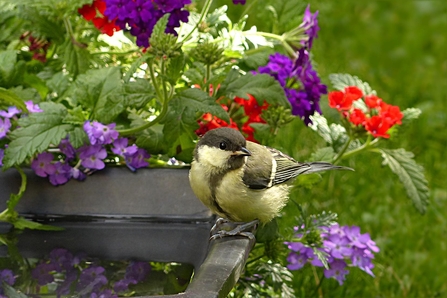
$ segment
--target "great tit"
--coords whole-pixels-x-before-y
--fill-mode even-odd
[[[189,176],[191,187],[196,196],[214,213],[233,222],[249,222],[258,220],[262,223],[267,223],[278,215],[287,202],[292,179],[300,175],[335,169],[350,169],[345,167],[336,166],[326,162],[314,162],[304,163],[298,162],[280,151],[246,140],[239,131],[231,128],[218,128],[209,131],[199,140],[195,148]]]

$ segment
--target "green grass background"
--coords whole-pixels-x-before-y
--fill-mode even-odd
[[[308,268],[295,273],[294,286],[298,297],[447,297],[447,186],[446,179],[447,107],[447,1],[314,1],[310,0],[311,11],[319,10],[319,22],[321,29],[312,49],[314,59],[318,64],[317,69],[324,82],[329,85],[328,75],[332,73],[350,73],[368,82],[386,102],[405,108],[416,107],[422,110],[422,115],[394,139],[385,145],[390,148],[403,148],[414,153],[416,161],[424,167],[431,191],[430,205],[425,215],[420,215],[411,204],[397,178],[388,168],[381,165],[381,155],[367,152],[342,163],[355,168],[355,173],[329,173],[324,175],[322,181],[311,190],[298,190],[293,197],[305,206],[310,213],[318,213],[324,210],[336,212],[342,225],[360,225],[362,232],[369,232],[381,249],[375,260],[375,279],[359,270],[352,269],[344,285],[340,287],[335,280],[324,280],[317,290],[314,271]],[[308,129],[302,127],[284,133],[279,143],[288,151],[296,151],[295,155],[306,157],[322,143]],[[329,109],[326,96],[322,101],[324,114],[331,122],[337,122],[338,115]],[[261,31],[263,23],[250,16],[249,24],[256,24]],[[290,203],[284,212],[291,214],[298,210]],[[291,148],[292,144],[308,148]],[[321,277],[321,271],[316,276]]]

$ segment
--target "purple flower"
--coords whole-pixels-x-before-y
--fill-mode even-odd
[[[336,279],[339,283],[341,285],[344,283],[342,282],[346,279],[346,275],[350,272],[346,269],[346,263],[342,260],[336,260],[330,264],[330,268],[324,270],[324,274],[326,278],[330,278],[332,277]]]
[[[342,259],[351,255],[352,254],[352,250],[349,244],[350,244],[349,240],[345,237],[342,237],[338,235],[330,235],[327,240],[323,241],[324,246],[329,249],[329,253],[335,258],[338,259]]]
[[[86,175],[79,169],[75,167],[71,168],[71,176],[75,179],[81,181],[85,180],[86,179]]]
[[[105,270],[104,268],[100,266],[92,265],[82,271],[79,277],[79,282],[77,286],[78,291],[83,290],[87,288],[91,288],[93,290],[90,292],[97,292],[102,286],[106,285],[108,281],[106,277],[104,275]]]
[[[10,106],[7,111],[1,110],[0,111],[0,116],[7,118],[11,118],[20,113],[21,112],[17,107],[13,106]]]
[[[27,109],[30,113],[34,113],[43,112],[43,110],[37,105],[39,104],[34,104],[33,101],[29,100],[30,101],[25,101],[25,104]]]
[[[293,252],[289,254],[287,258],[288,263],[287,268],[290,270],[296,270],[300,269],[307,263],[308,259],[306,255],[304,254],[298,254]]]
[[[76,155],[76,151],[75,150],[71,144],[68,138],[64,138],[66,139],[62,139],[59,145],[59,148],[64,155],[65,153],[65,155],[68,160],[72,160]]]
[[[246,1],[247,0],[232,0],[233,4],[237,5],[238,4],[245,5]]]
[[[49,255],[50,263],[55,265],[55,269],[53,269],[60,273],[65,270],[67,272],[71,270],[75,264],[79,263],[79,260],[73,256],[73,254],[66,249],[62,248],[56,248],[51,251]]]
[[[128,166],[135,169],[149,166],[148,160],[147,162],[146,159],[150,158],[150,154],[146,152],[146,150],[139,148],[137,152],[134,154],[127,157],[126,161]]]
[[[304,15],[303,20],[299,27],[305,29],[305,32],[308,37],[307,41],[302,42],[303,46],[307,48],[307,49],[311,49],[313,43],[313,39],[317,37],[318,32],[320,29],[318,25],[318,19],[317,21],[318,11],[316,11],[313,15],[310,11],[310,6],[309,4],[306,8]]]
[[[36,175],[37,175],[41,177],[46,177],[49,175],[53,175],[56,171],[56,167],[52,162],[54,157],[53,154],[46,152],[42,152],[44,153],[41,153],[33,160],[31,164],[31,168],[35,171]]]
[[[279,53],[274,53],[276,54],[270,55],[268,65],[264,66],[258,68],[259,73],[268,74],[276,79],[280,83],[282,87],[286,87],[287,79],[291,77],[292,75],[293,61],[288,57]]]
[[[129,265],[126,270],[125,279],[129,280],[133,280],[137,282],[139,282],[145,279],[147,275],[151,270],[151,265],[147,262],[142,262],[132,261]]]
[[[56,170],[53,174],[49,175],[49,180],[51,184],[56,185],[60,185],[64,184],[70,180],[71,176],[71,166],[65,163],[60,162],[56,162],[55,165]]]
[[[128,11],[126,5],[129,1],[127,0],[105,0],[106,4],[106,10],[104,11],[104,15],[108,17],[108,18],[112,20],[117,18],[119,20],[124,20],[126,19],[128,15]]]
[[[186,5],[191,4],[191,1],[189,0],[171,1],[173,0],[154,0],[153,2],[156,4],[157,8],[165,13],[168,13],[173,11],[173,10],[182,8]]]
[[[7,118],[4,119],[0,118],[0,139],[4,138],[9,131],[11,127],[11,124],[9,119]]]
[[[113,123],[106,125],[102,124],[96,121],[91,122],[87,120],[84,124],[84,130],[87,134],[92,145],[101,144],[110,144],[119,137],[119,133],[114,129],[117,124]]]
[[[101,170],[105,167],[105,162],[104,164],[103,159],[105,159],[107,155],[106,149],[105,149],[100,145],[85,145],[78,149],[79,153],[79,157],[81,160],[81,165],[85,167],[85,168]]]
[[[77,282],[78,274],[77,270],[71,270],[67,272],[66,272],[64,281],[58,286],[56,290],[56,295],[57,293],[58,297],[65,295],[68,295],[70,292],[71,287],[72,289],[72,285],[76,280]]]
[[[134,154],[138,151],[138,147],[134,144],[132,146],[128,146],[128,139],[126,138],[121,138],[113,142],[113,146],[111,150],[114,154],[125,157],[126,156],[130,156]]]
[[[15,277],[12,271],[13,270],[7,269],[4,269],[0,270],[0,287],[3,282],[11,286],[15,283]]]
[[[2,149],[0,149],[0,166],[3,166],[2,159],[3,161],[4,154],[4,150]]]
[[[370,261],[374,256],[371,254],[369,254],[369,251],[356,248],[356,250],[355,248],[351,257],[352,265],[358,267],[373,277],[375,276],[372,270],[374,268],[374,264]]]
[[[41,286],[48,284],[54,281],[54,277],[52,273],[53,272],[55,271],[55,267],[54,264],[50,263],[39,263],[31,272],[31,276],[35,279],[36,279],[38,284]]]
[[[116,293],[118,293],[122,292],[127,291],[130,284],[134,284],[138,283],[134,280],[124,279],[122,279],[116,282],[115,283],[113,288]]]

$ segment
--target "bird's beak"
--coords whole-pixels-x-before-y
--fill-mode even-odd
[[[232,155],[235,156],[251,156],[251,152],[247,149],[245,147],[241,147],[241,149],[237,151],[234,151]]]

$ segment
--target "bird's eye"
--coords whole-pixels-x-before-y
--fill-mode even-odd
[[[221,150],[225,150],[227,148],[227,144],[225,142],[221,142],[219,145],[219,147]]]

